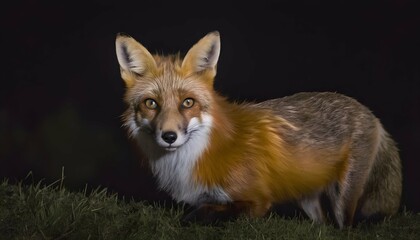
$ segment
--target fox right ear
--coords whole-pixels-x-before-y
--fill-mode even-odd
[[[131,37],[125,34],[119,33],[116,38],[116,53],[121,70],[121,76],[126,83],[127,87],[131,87],[135,81],[135,76],[138,75],[145,76],[143,75],[153,74],[156,70],[156,63],[153,57],[147,49],[142,45]]]

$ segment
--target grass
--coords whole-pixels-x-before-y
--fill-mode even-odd
[[[108,193],[106,189],[97,189],[92,191],[72,192],[64,188],[62,180],[50,185],[45,185],[41,183],[26,185],[21,183],[15,184],[10,184],[6,181],[0,183],[0,239],[97,239],[127,240],[134,239],[175,239],[179,240],[186,239],[420,239],[420,214],[412,213],[405,211],[391,218],[376,224],[360,224],[355,228],[339,230],[330,225],[317,225],[302,217],[286,218],[273,214],[266,218],[258,219],[249,219],[244,217],[232,222],[227,222],[217,226],[204,226],[193,224],[186,226],[180,225],[180,219],[183,213],[182,208],[157,206],[143,202],[122,200],[115,194]]]

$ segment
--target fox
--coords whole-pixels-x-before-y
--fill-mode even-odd
[[[248,101],[240,102],[232,101],[216,91],[214,86],[221,47],[220,33],[214,30],[198,40],[185,54],[152,54],[139,42],[125,33],[118,33],[116,37],[116,54],[125,88],[124,100],[127,108],[122,115],[122,122],[127,131],[128,138],[132,139],[143,154],[160,190],[167,192],[175,201],[193,206],[194,210],[183,217],[187,221],[209,221],[226,216],[258,218],[266,216],[274,205],[292,201],[315,223],[328,223],[326,207],[322,203],[323,195],[328,198],[332,212],[333,222],[340,229],[353,226],[356,212],[365,218],[373,216],[392,216],[398,212],[402,190],[401,162],[397,144],[368,107],[349,96],[335,92],[299,92],[289,96],[257,102]]]

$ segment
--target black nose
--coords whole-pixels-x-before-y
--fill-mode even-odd
[[[171,144],[176,141],[177,137],[177,134],[175,132],[169,131],[167,132],[162,133],[162,136],[161,136],[164,141],[170,144]]]

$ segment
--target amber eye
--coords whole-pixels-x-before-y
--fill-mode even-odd
[[[155,100],[151,99],[146,99],[145,102],[146,107],[150,109],[155,109],[159,106],[158,105]]]
[[[194,104],[194,100],[191,98],[187,98],[183,101],[182,106],[185,108],[191,108]]]

